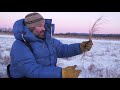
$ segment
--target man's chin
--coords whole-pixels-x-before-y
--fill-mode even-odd
[[[44,36],[40,37],[43,39],[46,37]]]
[[[38,36],[38,38],[43,39],[45,38],[45,35],[41,35],[43,36]]]
[[[36,37],[40,39],[44,39],[45,38],[45,34],[39,34],[41,35],[36,35]]]

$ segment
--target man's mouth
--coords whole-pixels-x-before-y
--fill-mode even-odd
[[[42,32],[41,35],[44,35],[44,32]]]
[[[45,31],[44,30],[40,32],[39,35],[40,36],[44,36],[45,35]]]
[[[45,31],[43,30],[41,31],[39,32],[41,33],[45,33]]]

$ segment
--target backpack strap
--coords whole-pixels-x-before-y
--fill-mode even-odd
[[[26,41],[26,42],[23,40],[21,40],[30,50],[33,54],[33,51],[31,46],[30,43]]]
[[[9,78],[12,78],[10,74],[10,64],[8,64],[7,67],[7,74]]]

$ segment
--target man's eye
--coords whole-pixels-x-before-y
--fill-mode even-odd
[[[39,26],[37,27],[41,27],[43,26]]]

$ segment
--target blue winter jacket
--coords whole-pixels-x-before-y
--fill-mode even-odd
[[[57,58],[61,58],[70,57],[77,55],[81,53],[80,50],[80,43],[70,44],[64,44],[62,43],[58,40],[54,38],[52,38],[50,32],[52,32],[48,29],[47,29],[45,34],[46,36],[45,40],[39,39],[24,25],[24,19],[19,19],[21,20],[16,21],[13,26],[13,32],[16,39],[13,44],[11,50],[10,54],[11,60],[10,65],[11,63],[10,69],[10,73],[13,78],[19,78],[24,76],[30,78],[62,78],[62,68],[57,66],[56,67],[57,59]],[[22,42],[20,41],[23,40],[23,39],[29,42],[32,48],[33,52],[32,54],[31,50]]]

